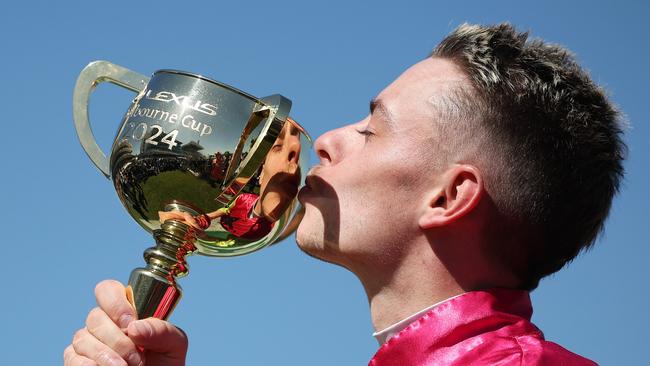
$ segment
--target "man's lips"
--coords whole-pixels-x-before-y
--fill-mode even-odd
[[[310,174],[305,179],[305,187],[308,187],[309,189],[313,189],[315,185],[315,180],[316,180],[315,176]]]
[[[303,203],[303,199],[308,195],[313,194],[315,189],[317,180],[321,178],[318,178],[310,171],[308,175],[305,178],[305,185],[299,190],[298,195],[298,200]]]

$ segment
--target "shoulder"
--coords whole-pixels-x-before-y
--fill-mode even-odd
[[[572,352],[553,342],[548,341],[537,334],[512,337],[520,350],[521,358],[521,365],[560,365],[593,366],[598,364],[590,360]]]
[[[259,196],[255,194],[249,193],[242,193],[237,197],[236,202],[237,205],[248,205],[254,202],[258,199]]]
[[[545,341],[540,332],[516,336],[508,335],[485,334],[469,338],[456,343],[452,342],[445,347],[420,349],[411,347],[391,347],[389,339],[387,347],[382,347],[381,351],[370,361],[369,366],[402,366],[406,365],[429,366],[439,365],[454,366],[478,365],[503,366],[593,366],[598,364],[571,352],[552,342]]]
[[[497,335],[473,337],[460,343],[455,346],[457,352],[449,353],[440,353],[432,358],[438,361],[444,359],[446,364],[457,365],[488,365],[511,366],[544,366],[548,365],[597,366],[594,362],[569,351],[555,343],[544,340],[542,332],[533,332],[528,334],[518,335]]]
[[[546,341],[540,333],[534,333],[525,335],[515,336],[497,337],[486,339],[479,345],[456,360],[458,365],[497,365],[501,366],[560,365],[583,366],[593,366],[598,364],[572,352],[555,343]]]

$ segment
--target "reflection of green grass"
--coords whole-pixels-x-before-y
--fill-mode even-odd
[[[161,173],[146,180],[142,185],[143,190],[148,204],[148,211],[152,213],[163,209],[165,204],[170,203],[170,201],[175,200],[188,203],[201,209],[206,213],[213,211],[219,208],[214,200],[220,191],[213,187],[208,183],[196,177],[189,173],[185,173],[178,171],[170,171]]]

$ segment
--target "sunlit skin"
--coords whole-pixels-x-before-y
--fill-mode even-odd
[[[450,162],[436,169],[436,157],[443,152],[446,136],[436,136],[432,124],[446,122],[439,120],[435,100],[455,86],[468,81],[453,63],[439,59],[427,59],[411,67],[376,97],[371,104],[371,114],[360,121],[326,133],[315,142],[315,149],[320,161],[307,176],[307,187],[299,195],[307,210],[297,232],[297,241],[301,249],[313,256],[344,266],[356,274],[367,291],[374,327],[380,330],[434,303],[472,289],[491,286],[507,287],[513,284],[511,276],[498,270],[484,258],[481,237],[482,226],[488,222],[491,209],[488,200],[483,200],[484,190],[481,172],[477,167],[459,160]],[[337,230],[338,236],[330,235]]]
[[[458,154],[452,159],[439,159],[448,149],[451,136],[436,136],[433,125],[441,122],[435,101],[454,87],[468,82],[453,62],[439,59],[427,59],[411,67],[375,98],[370,115],[361,121],[326,133],[315,142],[315,149],[320,161],[307,178],[307,186],[298,195],[307,210],[297,232],[297,244],[308,254],[346,267],[360,279],[367,293],[374,328],[380,330],[434,303],[466,291],[490,287],[516,287],[516,282],[512,275],[490,261],[486,251],[485,231],[489,229],[496,212],[484,187],[480,166]],[[99,307],[90,312],[85,327],[78,332],[64,353],[65,365],[78,365],[84,362],[114,360],[120,365],[138,366],[146,356],[147,365],[184,366],[188,337],[170,323],[154,318],[135,321],[135,312],[126,299],[124,286],[116,281],[104,281],[97,286],[96,295]],[[260,207],[265,216],[282,205],[283,195],[269,195],[270,208]],[[292,173],[291,165],[284,162],[271,170]],[[146,355],[135,346],[145,347]]]

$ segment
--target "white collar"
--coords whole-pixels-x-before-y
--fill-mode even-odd
[[[392,337],[407,327],[412,323],[423,315],[437,306],[445,302],[462,295],[460,294],[434,304],[409,316],[386,328],[380,331],[373,333],[373,337],[375,337],[379,343],[381,345],[388,341]]]

